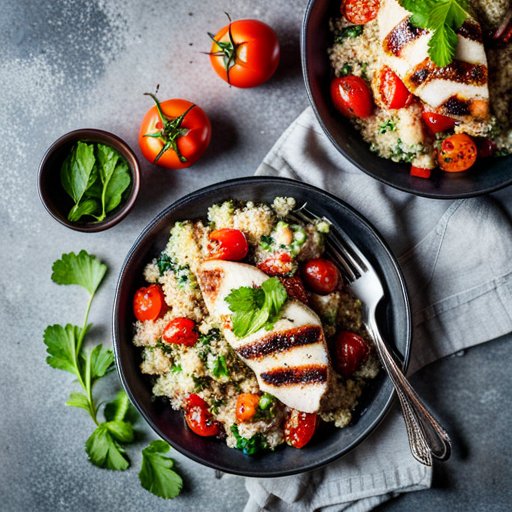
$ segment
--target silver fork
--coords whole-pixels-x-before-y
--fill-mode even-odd
[[[441,460],[447,460],[451,453],[451,442],[447,433],[428,410],[411,386],[394,360],[380,332],[376,319],[376,307],[385,295],[380,278],[368,260],[350,238],[340,228],[325,217],[320,218],[303,207],[288,216],[292,219],[297,218],[308,223],[327,222],[330,226],[330,236],[326,236],[326,248],[330,256],[338,263],[339,267],[355,296],[360,299],[363,305],[363,320],[368,331],[375,343],[380,359],[394,386],[401,404],[412,454],[418,461],[427,466],[431,466],[434,458]]]

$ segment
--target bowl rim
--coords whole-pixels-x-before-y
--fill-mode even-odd
[[[76,231],[90,233],[103,231],[117,224],[127,216],[133,208],[139,194],[141,185],[141,173],[139,161],[135,153],[128,144],[128,143],[115,134],[104,130],[93,128],[81,128],[65,133],[52,143],[45,152],[40,162],[38,169],[38,195],[43,205],[49,214],[61,224]],[[111,145],[113,141],[121,150],[119,151],[126,160],[130,168],[132,177],[132,189],[126,202],[118,212],[99,223],[87,225],[79,225],[71,222],[62,216],[57,215],[53,208],[50,207],[43,192],[43,184],[46,171],[46,165],[56,150],[65,144],[87,138],[92,137],[104,140],[106,145]]]
[[[446,200],[461,199],[477,197],[498,191],[512,185],[512,172],[509,178],[501,183],[496,184],[474,192],[465,192],[449,194],[441,194],[419,190],[413,190],[409,187],[398,184],[366,169],[358,162],[344,151],[330,132],[323,120],[317,107],[314,99],[308,71],[309,67],[309,63],[307,55],[307,28],[312,11],[317,0],[308,0],[303,16],[302,21],[300,35],[300,47],[302,72],[308,100],[323,131],[330,141],[342,156],[359,169],[375,179],[400,191],[426,198]],[[511,160],[512,166],[512,154],[507,157]]]
[[[343,200],[324,190],[304,182],[281,177],[253,176],[232,179],[210,185],[188,194],[179,199],[164,209],[151,220],[135,240],[126,257],[121,267],[115,291],[112,312],[112,324],[113,346],[117,371],[124,389],[133,404],[151,428],[157,434],[179,452],[192,460],[201,464],[223,472],[242,476],[258,478],[272,478],[292,475],[320,468],[346,455],[370,436],[382,422],[389,412],[397,391],[392,388],[390,393],[384,404],[380,413],[355,441],[351,442],[344,450],[318,462],[297,470],[283,470],[277,471],[267,470],[263,473],[258,471],[244,471],[221,464],[207,461],[197,456],[166,435],[153,421],[148,414],[134,398],[132,391],[123,370],[120,353],[121,345],[118,320],[119,314],[120,293],[126,268],[145,239],[146,235],[172,210],[206,193],[241,183],[259,183],[266,182],[270,185],[288,183],[314,191],[327,197],[349,211],[372,235],[386,255],[398,281],[402,300],[405,304],[404,317],[406,325],[405,332],[405,348],[401,348],[403,359],[396,362],[405,374],[409,365],[412,341],[412,318],[410,302],[405,280],[397,260],[381,235],[369,221]],[[385,379],[389,380],[389,376],[385,375]]]

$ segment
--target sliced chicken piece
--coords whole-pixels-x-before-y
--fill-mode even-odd
[[[197,274],[198,281],[208,310],[223,328],[224,336],[238,355],[255,373],[261,390],[272,394],[286,405],[297,410],[310,413],[319,411],[324,397],[330,386],[333,377],[328,352],[320,319],[309,307],[298,301],[289,298],[282,309],[281,317],[269,332],[263,328],[257,332],[244,338],[237,338],[232,331],[229,319],[232,313],[225,299],[234,289],[244,286],[250,287],[259,286],[270,277],[255,267],[241,263],[218,260],[209,260],[201,265]]]
[[[382,0],[378,16],[379,32],[385,55],[385,62],[399,76],[410,91],[421,99],[435,112],[462,119],[468,116],[480,119],[486,118],[489,113],[488,104],[489,100],[487,62],[480,24],[475,20],[469,17],[457,32],[458,42],[455,56],[452,63],[442,68],[435,65],[428,55],[428,44],[432,35],[431,31],[414,27],[410,22],[411,13],[406,10],[395,0]]]

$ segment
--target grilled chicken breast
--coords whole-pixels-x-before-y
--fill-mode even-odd
[[[406,10],[395,0],[383,0],[378,15],[379,32],[383,47],[386,63],[402,80],[408,89],[426,103],[433,111],[453,117],[463,118],[469,116],[479,119],[483,119],[488,116],[488,104],[489,100],[487,62],[480,24],[475,20],[469,17],[457,31],[458,42],[455,57],[452,63],[442,68],[435,65],[428,55],[428,44],[432,35],[431,31],[414,27],[410,22],[411,13]]]
[[[200,287],[208,310],[223,328],[224,336],[235,351],[255,373],[261,390],[272,394],[285,404],[297,410],[310,413],[317,412],[329,387],[332,375],[328,352],[320,319],[311,309],[302,303],[293,299],[288,299],[281,313],[282,318],[277,321],[272,329],[267,332],[264,328],[253,334],[241,339],[236,337],[231,330],[229,320],[231,312],[225,298],[234,289],[244,286],[259,286],[270,277],[255,267],[241,263],[219,260],[209,260],[201,265],[197,274]]]

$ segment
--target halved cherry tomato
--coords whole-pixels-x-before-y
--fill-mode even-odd
[[[431,175],[431,169],[424,168],[420,168],[415,166],[411,166],[411,168],[410,172],[411,176],[414,176],[428,179]]]
[[[317,258],[306,263],[302,270],[302,276],[306,286],[314,292],[322,295],[326,295],[335,291],[339,282],[339,272],[336,266],[331,261],[321,258]]]
[[[232,22],[212,37],[213,41],[210,56],[211,64],[218,75],[231,85],[241,88],[249,88],[257,86],[268,80],[274,73],[278,67],[280,56],[280,45],[276,34],[272,28],[263,22],[251,19]]]
[[[346,331],[342,331],[336,336],[335,343],[335,369],[341,374],[345,376],[350,376],[355,372],[368,357],[370,350],[365,340],[360,336],[354,333]]]
[[[365,80],[360,77],[352,75],[347,75],[349,76],[334,78],[331,84],[330,93],[335,106],[343,115],[349,118],[357,117],[366,118],[372,114],[374,107],[371,93]]]
[[[291,256],[287,253],[280,253],[274,255],[258,265],[258,268],[270,276],[283,276],[292,272],[294,267],[293,266],[293,260]]]
[[[409,91],[398,75],[387,66],[384,66],[380,71],[378,85],[381,98],[385,105],[390,109],[400,109],[407,106],[411,103],[413,96]]]
[[[168,308],[165,302],[165,298],[162,289],[159,285],[153,284],[148,287],[141,288],[135,293],[133,305],[134,314],[138,321],[142,321],[155,320],[162,316],[166,312]]]
[[[427,127],[432,134],[440,133],[449,130],[453,129],[455,125],[455,119],[439,114],[432,112],[425,111],[422,113],[422,117]]]
[[[172,99],[160,103],[153,94],[149,94],[157,104],[148,110],[142,121],[139,133],[139,144],[144,155],[148,161],[172,169],[187,168],[196,162],[206,150],[210,142],[211,136],[211,125],[209,119],[201,108],[188,101],[180,99]]]
[[[380,5],[380,0],[344,0],[341,5],[341,12],[347,20],[356,25],[363,25],[375,19],[378,13]]]
[[[242,231],[236,229],[226,228],[222,229],[215,230],[208,236],[213,240],[217,241],[218,245],[207,259],[217,259],[233,261],[240,261],[248,254],[248,244],[245,236]]]
[[[313,413],[306,413],[293,409],[287,419],[284,426],[284,431],[285,441],[290,445],[296,448],[301,448],[309,442],[313,436],[318,422],[317,415]]]
[[[239,422],[243,422],[251,419],[255,416],[259,402],[260,398],[258,395],[250,393],[243,393],[237,397],[236,412],[236,417]]]
[[[219,433],[219,426],[213,421],[212,416],[208,409],[208,405],[202,398],[195,394],[190,394],[187,400],[187,404],[185,416],[186,421],[191,430],[198,435],[206,437],[209,436],[213,436]]]
[[[291,297],[304,303],[308,305],[308,299],[306,291],[303,283],[301,279],[298,275],[295,275],[291,277],[278,277],[281,283],[284,287],[289,297]]]
[[[448,172],[459,172],[467,170],[475,163],[477,156],[477,150],[476,145],[472,139],[466,134],[457,134],[449,137],[443,141],[438,157],[439,167]]]
[[[195,329],[196,325],[195,322],[187,318],[180,317],[172,320],[168,323],[163,332],[162,337],[165,342],[171,344],[179,344],[187,346],[194,346],[200,336]]]

